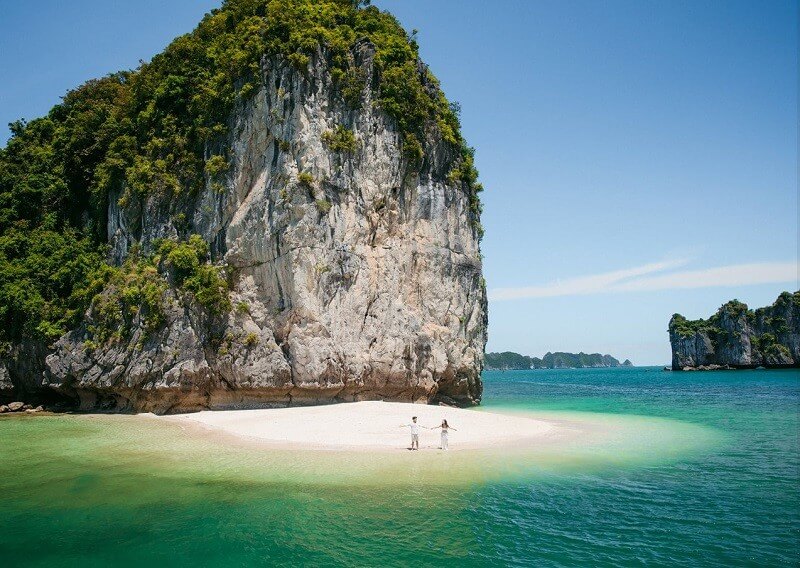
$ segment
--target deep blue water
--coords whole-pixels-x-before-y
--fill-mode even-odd
[[[479,533],[494,557],[524,564],[534,559],[552,565],[683,565],[688,566],[799,565],[800,556],[800,376],[796,370],[675,373],[653,368],[485,372],[485,406],[633,414],[664,417],[709,426],[724,434],[723,443],[704,454],[675,462],[632,471],[618,470],[605,474],[562,476],[530,484],[483,487],[474,512],[485,520]]]

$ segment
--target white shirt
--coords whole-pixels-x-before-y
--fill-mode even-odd
[[[407,425],[411,428],[411,434],[414,435],[418,435],[420,431],[420,425],[417,423],[412,423]]]

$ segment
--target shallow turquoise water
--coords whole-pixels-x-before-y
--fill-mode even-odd
[[[145,563],[180,565],[381,565],[694,566],[797,565],[800,561],[800,378],[796,371],[671,373],[639,368],[627,369],[485,372],[485,410],[535,411],[553,417],[585,417],[619,426],[620,435],[595,445],[539,453],[514,460],[480,454],[429,455],[412,464],[403,452],[398,457],[266,452],[202,442],[171,425],[132,422],[128,417],[85,416],[0,418],[0,556],[4,565],[131,565]]]

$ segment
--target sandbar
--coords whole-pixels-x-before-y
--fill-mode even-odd
[[[501,447],[522,447],[562,437],[566,430],[556,421],[532,418],[527,416],[430,405],[376,401],[366,401],[316,406],[303,406],[283,408],[209,411],[160,417],[160,419],[199,426],[217,433],[231,435],[272,447],[287,449],[390,451],[408,450],[410,443],[410,430],[407,426],[415,415],[422,427],[420,435],[420,450],[440,450],[440,429],[432,430],[446,418],[450,426],[450,451],[490,449]]]

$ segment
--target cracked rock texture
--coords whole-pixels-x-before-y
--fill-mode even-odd
[[[232,115],[226,148],[231,165],[221,191],[209,181],[201,194],[168,200],[157,196],[122,208],[112,196],[107,227],[112,259],[121,263],[136,242],[147,252],[158,237],[185,238],[185,223],[210,243],[214,260],[224,265],[232,283],[232,313],[212,317],[172,287],[166,295],[167,324],[146,336],[140,324],[126,341],[88,350],[86,327],[65,335],[51,348],[39,386],[78,400],[83,408],[168,412],[377,399],[469,405],[479,403],[482,389],[480,377],[486,335],[487,313],[476,219],[470,210],[468,190],[459,182],[448,181],[448,174],[459,157],[458,148],[442,140],[434,125],[426,134],[423,162],[413,167],[404,156],[400,135],[394,122],[373,103],[379,84],[372,65],[373,47],[364,41],[352,53],[365,78],[360,108],[352,109],[334,89],[324,53],[318,52],[303,73],[276,56],[262,60],[263,87]],[[340,126],[354,132],[355,151],[332,151],[324,135]],[[8,380],[0,371],[0,388]]]

